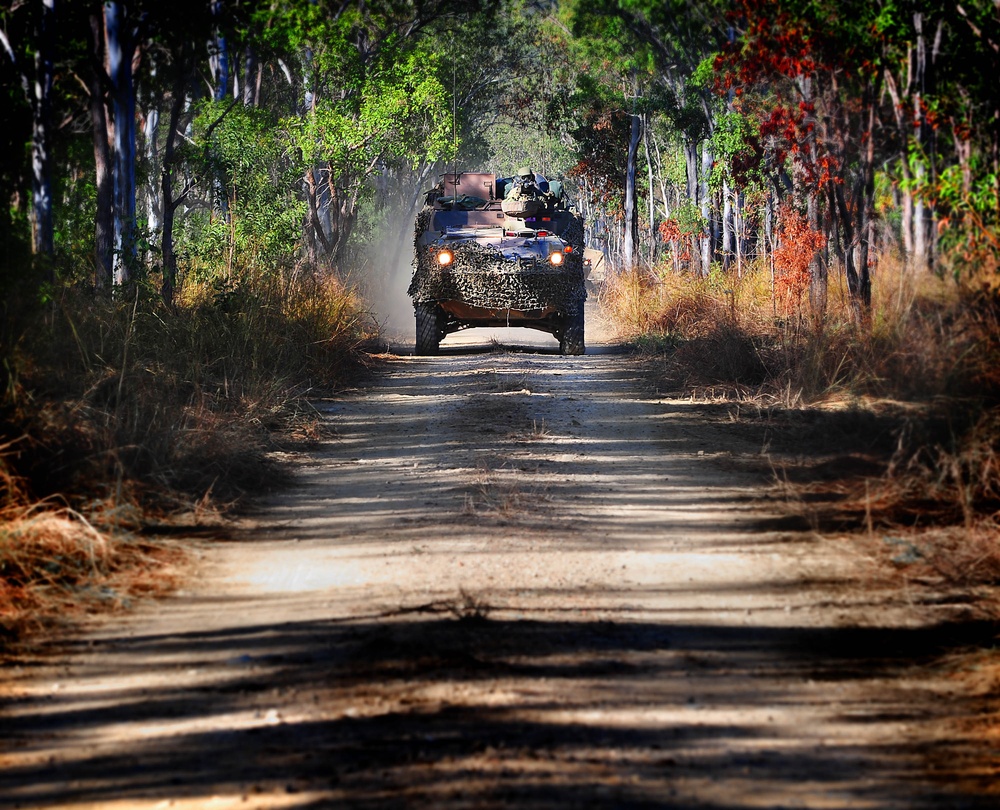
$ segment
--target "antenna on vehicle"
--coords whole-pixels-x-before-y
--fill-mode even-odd
[[[453,177],[452,210],[456,210],[459,178],[457,165],[458,159],[457,114],[457,66],[454,57],[454,35],[452,35],[452,48],[451,48],[453,72]]]

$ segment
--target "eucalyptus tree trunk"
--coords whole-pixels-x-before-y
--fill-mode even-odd
[[[215,101],[220,101],[226,98],[229,84],[229,55],[227,41],[223,33],[216,29],[212,43],[212,51],[209,62],[209,66],[214,84],[213,91],[213,97]],[[221,18],[223,11],[223,3],[219,0],[213,0],[211,7],[212,17]]]
[[[913,15],[914,29],[917,35],[915,51],[913,55],[914,69],[914,91],[912,95],[912,119],[921,123],[914,129],[915,138],[918,148],[915,152],[913,169],[914,181],[920,188],[926,181],[927,170],[921,147],[926,136],[922,106],[924,102],[927,64],[927,50],[923,27],[923,14],[918,12]],[[913,260],[918,268],[928,267],[928,234],[926,226],[928,212],[922,196],[917,196],[913,204],[912,224],[913,232]]]
[[[871,281],[870,262],[874,258],[875,224],[875,213],[874,206],[875,192],[874,139],[873,135],[876,122],[876,111],[877,99],[880,94],[880,87],[868,89],[863,98],[863,103],[867,102],[868,108],[867,129],[869,133],[860,163],[859,190],[855,207],[857,212],[858,224],[859,257],[858,262],[859,282],[856,294],[862,308],[863,317],[868,318],[871,305]]]
[[[943,31],[943,23],[939,22],[932,43],[928,43],[924,15],[918,12],[913,15],[914,29],[917,34],[914,57],[914,84],[913,111],[914,119],[920,123],[915,132],[919,148],[914,168],[914,179],[918,186],[935,180],[934,176],[936,145],[936,135],[927,115],[926,99],[934,94],[936,81],[934,69]],[[924,196],[920,194],[913,202],[913,256],[918,267],[932,269],[934,265],[935,243],[935,213],[932,207],[925,202]]]
[[[667,185],[664,175],[662,158],[659,145],[655,135],[651,140],[656,160],[656,178],[664,208],[664,218],[670,218],[671,214],[670,207],[671,202],[668,196]]]
[[[90,68],[88,76],[89,103],[95,164],[96,205],[95,224],[95,286],[99,289],[111,287],[113,278],[114,224],[113,220],[114,198],[114,169],[106,102],[107,82],[103,14],[96,10],[90,16]]]
[[[744,191],[737,191],[735,197],[733,224],[735,233],[737,276],[742,278],[743,272],[743,260],[746,255],[748,248],[747,225],[745,215],[746,198]]]
[[[814,318],[819,321],[825,316],[828,300],[828,264],[822,251],[817,249],[813,253],[809,268],[810,272],[809,298]],[[809,193],[807,204],[807,217],[810,229],[822,232],[822,224],[820,210],[820,193]],[[848,258],[846,271],[849,277],[853,271],[853,260]],[[846,252],[850,254],[850,249]]]
[[[54,71],[53,66],[56,16],[55,11],[55,0],[42,0],[42,9],[39,27],[39,44],[34,56],[35,77],[32,101],[33,120],[32,133],[33,250],[37,254],[50,255],[54,254],[54,236],[52,202],[51,159],[50,149],[51,135],[51,101]]]
[[[212,82],[212,96],[214,101],[219,102],[227,98],[230,74],[230,60],[227,40],[221,28],[216,24],[209,46],[209,69]],[[212,178],[213,203],[226,222],[230,224],[231,236],[233,222],[227,182],[217,174]],[[211,14],[217,23],[224,13],[222,0],[211,0]],[[231,242],[230,253],[233,247]]]
[[[19,75],[23,91],[32,113],[31,158],[31,181],[32,203],[31,211],[32,249],[35,254],[51,256],[54,252],[54,234],[52,204],[51,161],[51,116],[54,63],[56,13],[55,0],[42,0],[36,24],[34,48],[32,55],[32,65],[28,65],[28,58],[19,58],[4,30],[0,27],[0,43],[13,68]]]
[[[911,265],[915,265],[914,223],[915,211],[914,199],[917,195],[914,186],[914,178],[911,165],[912,123],[905,102],[911,92],[912,78],[909,71],[903,79],[905,83],[900,86],[891,71],[885,73],[886,87],[890,97],[897,131],[899,165],[902,176],[900,233],[906,260]],[[912,64],[912,46],[908,51],[907,65]]]
[[[714,159],[713,152],[709,141],[705,139],[702,143],[702,169],[699,186],[700,208],[701,214],[704,224],[704,230],[701,239],[701,274],[707,277],[710,273],[713,248],[713,229],[710,192],[709,186]]]
[[[722,238],[721,243],[722,265],[723,271],[728,271],[735,252],[734,247],[734,215],[731,190],[727,181],[724,177],[722,185],[723,208],[722,213]]]
[[[902,205],[901,237],[908,262],[915,268],[932,268],[935,262],[936,244],[935,212],[919,191],[929,182],[934,183],[936,143],[936,134],[926,115],[926,99],[935,89],[935,63],[940,50],[944,21],[938,20],[932,43],[928,42],[925,15],[916,11],[912,17],[915,40],[907,49],[906,70],[898,79],[890,70],[884,74],[886,87],[892,102],[899,145],[899,160],[904,185]]]
[[[643,143],[647,166],[649,234],[649,264],[651,268],[655,265],[657,243],[656,234],[656,197],[654,181],[654,163],[650,148],[649,127],[649,118],[647,113],[643,121]]]
[[[186,99],[186,91],[189,68],[190,45],[183,45],[177,57],[168,124],[163,150],[160,180],[163,217],[161,237],[161,249],[163,265],[161,295],[168,305],[172,305],[176,286],[177,266],[173,240],[173,230],[176,211],[186,197],[187,188],[175,198],[173,188],[173,175],[177,134]]]
[[[834,216],[834,227],[839,233],[851,304],[858,321],[863,323],[869,318],[871,299],[871,276],[869,264],[874,233],[874,195],[875,191],[874,168],[874,139],[871,135],[877,119],[877,107],[881,92],[881,84],[877,80],[866,85],[858,106],[867,113],[862,125],[868,136],[859,157],[856,177],[849,201],[842,183],[827,183],[827,193],[831,200],[831,212]]]
[[[114,183],[113,232],[114,249],[113,280],[116,285],[124,284],[131,278],[136,252],[135,236],[136,226],[136,151],[135,96],[132,66],[136,45],[136,39],[127,3],[107,0],[104,10],[105,24],[105,44],[108,74],[111,88],[113,128],[113,161]]]
[[[685,139],[684,146],[687,198],[691,205],[697,205],[698,199],[698,153],[697,149],[698,145],[696,141]]]
[[[254,107],[258,106],[262,75],[261,66],[253,49],[249,47],[245,50],[244,61],[243,106]]]
[[[625,269],[630,269],[635,266],[636,242],[638,231],[638,214],[636,182],[638,146],[641,134],[640,117],[634,113],[631,117],[631,128],[627,159],[626,182],[625,192],[623,252],[622,262]]]
[[[149,105],[146,111],[143,131],[144,139],[145,158],[147,170],[144,185],[144,192],[146,209],[147,227],[150,232],[159,232],[162,220],[162,200],[160,194],[160,185],[157,181],[162,157],[159,151],[159,145],[160,115],[158,105],[158,100],[154,100]]]
[[[779,197],[779,191],[778,184],[776,183],[767,189],[764,213],[764,240],[767,257],[766,263],[769,271],[772,307],[773,314],[777,314],[776,306],[777,302],[775,294],[775,271],[774,256],[777,246],[775,215]]]

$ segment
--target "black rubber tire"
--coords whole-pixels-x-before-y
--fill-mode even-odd
[[[423,302],[415,304],[416,343],[415,348],[415,355],[433,356],[439,354],[439,345],[443,336],[440,327],[440,311],[434,302]]]
[[[564,355],[581,355],[585,354],[584,329],[584,303],[581,301],[574,305],[565,317],[559,338],[560,342],[560,353]]]

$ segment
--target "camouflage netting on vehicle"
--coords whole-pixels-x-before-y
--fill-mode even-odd
[[[515,261],[505,260],[495,249],[474,243],[467,243],[456,247],[452,264],[445,268],[437,266],[435,249],[425,248],[418,252],[418,261],[408,292],[414,301],[452,300],[483,308],[526,310],[540,309],[552,306],[563,307],[586,298],[581,258],[575,254],[567,255],[565,264],[558,269],[540,260],[530,267],[520,266]]]
[[[573,247],[575,251],[582,252],[584,243],[584,225],[582,216],[575,215],[571,217],[568,225],[564,228],[560,234],[561,238]]]
[[[417,216],[415,224],[414,245],[415,251],[419,253],[419,241],[421,237],[428,229],[434,212],[433,208],[428,206],[421,209]]]

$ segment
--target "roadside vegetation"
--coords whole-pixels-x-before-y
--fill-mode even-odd
[[[702,277],[635,270],[609,278],[599,297],[620,334],[647,357],[653,382],[661,391],[728,404],[727,419],[748,429],[770,459],[783,492],[817,528],[892,535],[886,554],[898,558],[898,543],[912,543],[910,563],[928,565],[951,583],[1000,586],[1000,308],[993,294],[971,285],[908,270],[899,257],[880,260],[870,310],[861,322],[845,287],[832,286],[826,313],[818,319],[805,294],[792,296],[761,262],[748,265],[742,278],[717,273]]]
[[[0,10],[0,364],[0,623],[12,638],[47,604],[55,616],[72,594],[112,603],[131,569],[137,582],[157,550],[143,537],[168,521],[202,525],[282,479],[274,452],[316,439],[308,397],[350,383],[374,361],[377,298],[407,285],[415,210],[441,173],[458,169],[511,173],[525,162],[561,181],[587,222],[586,243],[608,270],[602,301],[626,336],[645,349],[663,388],[731,403],[730,412],[775,452],[804,443],[850,459],[824,506],[808,492],[813,519],[868,531],[935,526],[994,583],[998,511],[998,298],[1000,283],[1000,23],[995,3],[688,0],[622,2],[507,0],[348,3],[302,0],[162,4],[145,0],[13,4]],[[786,479],[812,475],[786,467]]]
[[[12,637],[67,609],[123,605],[132,594],[167,587],[183,557],[180,549],[155,538],[184,527],[190,535],[218,524],[246,498],[280,485],[287,475],[273,453],[310,446],[321,433],[307,398],[354,383],[372,362],[363,349],[377,329],[360,296],[334,278],[305,274],[296,278],[259,274],[232,282],[187,284],[169,309],[150,286],[134,282],[114,300],[68,286],[52,288],[52,298],[27,315],[14,353],[2,414],[4,443],[0,450],[0,518],[0,618],[3,632]],[[166,566],[159,577],[149,569]]]
[[[884,541],[886,557],[905,568],[905,577],[923,575],[982,586],[1000,585],[1000,131],[1000,91],[983,77],[1000,70],[1000,15],[990,4],[954,8],[933,2],[857,4],[737,1],[725,4],[727,32],[704,5],[684,30],[671,26],[670,11],[638,3],[592,19],[588,32],[610,34],[623,44],[624,63],[612,63],[620,78],[631,75],[636,96],[631,112],[634,177],[623,176],[623,251],[632,258],[611,270],[602,298],[622,332],[647,352],[661,388],[731,404],[725,412],[767,451],[785,491],[815,528],[862,532]],[[627,203],[632,183],[636,184],[636,212]]]

